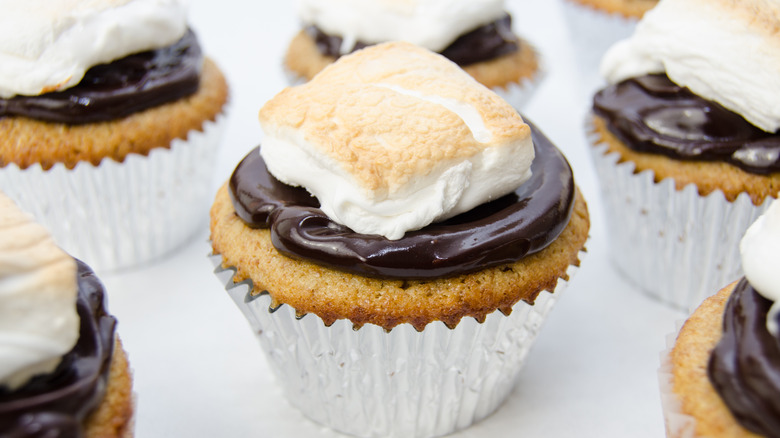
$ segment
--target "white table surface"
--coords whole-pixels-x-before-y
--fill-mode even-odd
[[[540,127],[567,156],[589,205],[592,223],[587,257],[558,304],[553,310],[527,360],[515,391],[494,415],[453,436],[600,437],[661,437],[664,433],[657,381],[659,354],[665,347],[665,338],[685,316],[645,296],[621,278],[608,261],[607,239],[596,178],[588,155],[582,127],[587,101],[579,88],[570,40],[558,0],[509,0],[516,31],[534,43],[543,54],[548,75],[523,113]],[[203,212],[203,229],[191,242],[162,260],[126,272],[99,274],[109,292],[109,308],[119,321],[118,330],[131,361],[137,398],[136,437],[335,437],[339,435],[304,419],[284,398],[247,323],[212,272],[208,245],[207,211]],[[263,141],[256,115],[261,105],[286,85],[280,62],[287,43],[298,27],[291,1],[193,0],[189,17],[207,53],[219,63],[232,86],[230,119],[217,164],[214,191],[248,150]]]

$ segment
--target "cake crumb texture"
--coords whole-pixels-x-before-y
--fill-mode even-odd
[[[128,438],[133,436],[133,415],[134,411],[132,389],[132,378],[126,354],[117,336],[114,347],[105,396],[99,406],[85,419],[85,437],[90,438]]]
[[[520,39],[517,51],[502,56],[497,58],[463,66],[462,68],[479,82],[490,88],[507,88],[511,85],[521,83],[527,80],[531,80],[540,73],[540,61],[538,51],[527,41]]]
[[[694,417],[696,421],[696,435],[703,437],[735,438],[760,437],[739,425],[710,382],[707,370],[710,355],[722,335],[722,323],[724,309],[736,283],[732,283],[704,301],[700,307],[692,314],[681,329],[674,347],[671,352],[672,377],[673,391],[680,401],[682,413]]]
[[[780,173],[762,175],[750,173],[728,163],[712,161],[696,161],[678,160],[658,154],[638,152],[631,149],[610,132],[604,119],[593,115],[593,127],[590,133],[596,136],[595,145],[603,144],[607,145],[607,153],[617,153],[620,157],[617,163],[630,162],[635,165],[634,173],[650,170],[654,172],[655,183],[668,178],[674,179],[677,190],[681,190],[689,184],[695,184],[701,196],[706,196],[719,189],[729,202],[733,202],[743,191],[749,195],[754,205],[760,206],[767,197],[775,197],[780,189]]]
[[[236,215],[225,184],[219,191],[211,210],[211,238],[214,254],[222,255],[222,267],[236,269],[235,282],[251,279],[254,286],[252,294],[269,293],[274,307],[284,303],[294,308],[298,314],[314,313],[328,325],[339,319],[349,319],[357,328],[368,322],[389,330],[399,324],[408,323],[420,331],[429,323],[438,320],[452,328],[464,317],[470,316],[480,321],[497,309],[508,315],[514,304],[521,300],[531,304],[542,290],[553,291],[559,279],[568,280],[567,270],[570,265],[579,266],[579,254],[588,238],[589,220],[586,203],[578,190],[570,222],[556,240],[543,250],[512,263],[454,277],[425,281],[386,280],[364,277],[327,268],[313,263],[284,256],[273,247],[268,229],[251,229]]]

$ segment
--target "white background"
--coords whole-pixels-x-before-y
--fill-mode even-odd
[[[535,44],[543,55],[547,73],[539,89],[522,113],[544,131],[568,158],[588,202],[592,223],[587,257],[541,331],[516,388],[506,403],[491,417],[454,436],[599,437],[661,437],[664,433],[657,380],[660,353],[665,347],[665,338],[686,315],[668,308],[635,290],[614,271],[608,259],[608,242],[598,190],[582,127],[587,106],[561,6],[556,0],[516,0],[508,3],[518,33]],[[136,437],[245,437],[340,436],[309,421],[288,404],[270,372],[251,330],[212,272],[207,225],[208,211],[203,212],[203,230],[186,245],[162,260],[123,273],[99,274],[109,290],[109,308],[119,321],[118,329],[134,371],[137,398]],[[256,115],[263,103],[287,85],[280,65],[284,50],[298,26],[291,1],[193,0],[189,18],[207,54],[216,60],[226,74],[231,87],[230,119],[217,164],[213,190],[228,178],[235,164],[263,138]]]

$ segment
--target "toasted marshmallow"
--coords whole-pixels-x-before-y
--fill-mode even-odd
[[[53,371],[60,362],[62,356],[71,350],[76,343],[79,335],[79,319],[76,308],[77,292],[77,269],[75,260],[57,246],[44,228],[33,221],[32,217],[23,212],[8,198],[0,192],[0,385],[14,389],[24,384],[34,375]]]
[[[655,8],[647,13],[638,25],[633,36],[614,45],[602,59],[601,74],[611,83],[646,74],[664,72],[677,84],[686,87],[699,96],[719,103],[730,110],[743,116],[747,121],[768,132],[776,132],[780,126],[780,2],[772,0],[661,0]]]
[[[186,31],[186,11],[183,0],[0,0],[2,15],[0,30],[0,98],[9,98],[15,95],[35,95],[64,89],[77,85],[90,67],[115,60],[131,54],[172,44],[182,37]]]
[[[455,215],[513,191],[531,176],[530,166],[534,156],[530,128],[511,106],[444,57],[405,42],[376,45],[341,58],[306,84],[284,90],[264,105],[260,112],[260,122],[266,135],[260,151],[271,174],[286,184],[304,187],[319,200],[322,209],[331,219],[360,233],[382,235],[390,239],[399,239],[406,232]]]
[[[740,249],[743,268],[746,278],[756,291],[766,298],[774,303],[767,318],[768,328],[774,335],[778,336],[778,326],[777,315],[780,311],[780,276],[777,269],[777,261],[780,256],[780,202],[774,201],[769,209],[752,224],[745,233],[740,243]]]
[[[299,0],[298,5],[299,16],[305,25],[314,25],[328,34],[343,37],[342,54],[350,53],[356,41],[374,44],[391,41],[407,41],[433,51],[440,52],[452,43],[459,36],[497,19],[506,13],[503,0]]]

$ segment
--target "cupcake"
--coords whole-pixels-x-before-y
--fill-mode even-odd
[[[97,437],[104,438],[132,436],[133,403],[130,372],[126,356],[114,332],[116,320],[106,312],[103,287],[90,268],[58,248],[46,231],[0,192],[0,437]]]
[[[739,246],[746,275],[724,288],[715,295],[706,299],[684,324],[668,353],[664,355],[660,373],[662,398],[668,437],[776,437],[780,427],[780,338],[777,300],[780,296],[780,291],[776,268],[780,245],[780,203],[774,201],[771,207],[747,231]]]
[[[601,184],[610,228],[612,258],[620,271],[643,290],[679,308],[688,309],[699,304],[708,295],[741,276],[740,260],[734,249],[744,231],[763,212],[780,187],[780,137],[776,134],[780,126],[779,79],[766,72],[779,70],[780,60],[771,48],[780,44],[773,26],[780,25],[780,6],[759,0],[740,2],[692,0],[662,0],[640,23],[634,36],[615,45],[604,58],[603,71],[610,84],[593,98],[592,151]]]
[[[208,210],[213,166],[228,92],[225,79],[214,63],[203,56],[195,34],[187,28],[185,9],[179,0],[67,1],[52,4],[36,1],[16,2],[3,11],[6,24],[0,32],[7,32],[0,54],[0,187],[25,210],[48,228],[58,243],[72,255],[92,262],[97,271],[132,266],[165,254],[186,241],[203,223],[201,214]]]
[[[515,34],[512,29],[512,20],[502,0],[463,0],[446,2],[423,0],[409,2],[350,0],[342,1],[298,0],[298,12],[303,28],[291,41],[283,62],[294,83],[309,79],[341,56],[372,44],[391,41],[406,41],[441,54],[459,65],[481,83],[494,90],[517,109],[529,100],[542,74],[539,55],[532,45]]]
[[[599,74],[599,65],[604,54],[614,43],[630,36],[643,15],[657,4],[659,0],[563,0],[562,5],[565,21],[569,31],[577,67],[577,77],[584,92],[583,96],[589,98],[597,89],[603,85],[603,80]]]
[[[512,107],[444,57],[404,41],[374,45],[339,59],[308,83],[283,90],[259,111],[265,142],[245,157],[217,195],[211,211],[211,238],[217,270],[233,299],[251,324],[289,401],[314,421],[356,436],[430,437],[451,433],[491,414],[509,394],[537,332],[579,260],[588,235],[589,214],[564,157],[537,128],[527,124]]]

